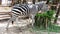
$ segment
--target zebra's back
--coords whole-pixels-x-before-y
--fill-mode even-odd
[[[21,5],[17,6],[13,6],[12,11],[12,13],[18,16],[21,15],[21,16],[24,15],[28,15],[29,11],[29,9],[28,5]]]

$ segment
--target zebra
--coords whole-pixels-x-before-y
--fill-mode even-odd
[[[32,27],[35,21],[34,18],[36,14],[37,13],[42,9],[45,3],[44,4],[42,3],[37,3],[35,4],[17,4],[13,6],[11,10],[12,14],[11,13],[12,16],[8,21],[7,27],[6,27],[8,31],[9,22],[16,21],[17,24],[18,20],[18,16],[24,16],[22,15],[26,16],[30,16],[28,17],[32,19]],[[46,11],[49,10],[48,7]],[[41,7],[41,5],[42,5],[42,6]]]

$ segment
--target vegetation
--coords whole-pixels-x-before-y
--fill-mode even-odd
[[[48,24],[49,28],[48,26],[46,30],[45,28],[41,26],[42,27],[35,27],[37,26],[33,27],[33,31],[38,31],[42,32],[40,31],[45,32],[58,32],[56,33],[60,32],[60,26],[56,26],[55,24],[50,24],[50,27]]]
[[[45,28],[47,28],[49,22],[51,22],[52,17],[53,19],[54,10],[51,10],[47,11],[41,14],[37,13],[39,14],[36,14],[35,19],[35,24],[33,25],[40,27],[41,25]]]
[[[42,31],[40,30],[45,31],[56,32],[60,32],[60,27],[58,26],[57,26],[50,21],[55,18],[53,16],[53,14],[56,12],[54,10],[50,10],[48,11],[47,11],[41,14],[37,13],[39,14],[36,14],[35,19],[35,21],[33,29],[35,30],[39,30]]]

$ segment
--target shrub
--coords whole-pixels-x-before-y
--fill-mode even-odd
[[[41,27],[41,26],[45,28],[49,27],[48,26],[48,22],[50,25],[51,21],[52,17],[53,19],[53,15],[55,11],[54,10],[51,10],[47,11],[43,13],[39,14],[41,13],[37,13],[35,17],[35,21],[34,26]]]

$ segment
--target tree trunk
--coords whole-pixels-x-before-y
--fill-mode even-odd
[[[26,0],[23,0],[23,4],[27,2]]]
[[[47,0],[46,4],[49,4],[49,1],[51,0]]]
[[[32,0],[33,4],[35,4],[35,1],[37,0]]]
[[[53,0],[53,4],[56,5],[58,4],[59,0]]]
[[[2,1],[3,0],[0,0],[0,6],[2,2]]]
[[[38,0],[39,3],[41,0]]]
[[[59,7],[57,11],[56,16],[55,15],[56,19],[55,18],[54,23],[57,23],[57,20],[59,15],[60,9],[60,4]]]

